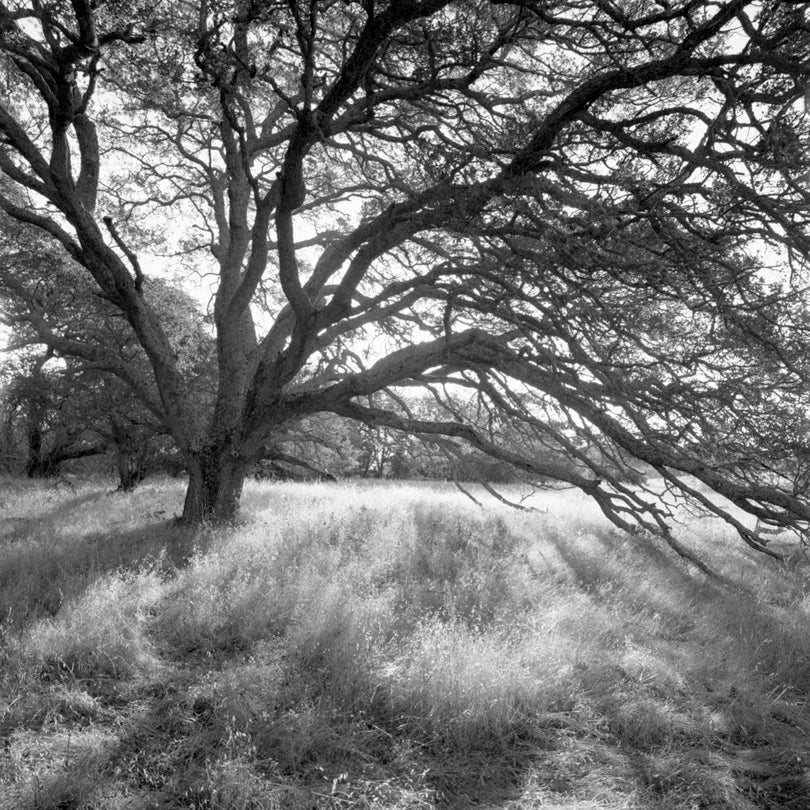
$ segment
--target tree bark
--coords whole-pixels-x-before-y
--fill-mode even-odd
[[[145,455],[142,449],[136,448],[132,437],[128,437],[124,445],[118,444],[117,465],[119,477],[118,491],[129,492],[135,489],[146,475],[145,460]]]
[[[232,523],[236,518],[244,480],[250,464],[242,459],[232,457],[226,450],[218,451],[210,451],[191,458],[188,463],[189,479],[181,521],[187,524],[216,523]]]
[[[40,357],[31,375],[32,381],[39,387],[39,391],[29,398],[26,425],[26,477],[33,478],[44,478],[54,476],[57,471],[54,465],[46,465],[47,455],[43,457],[44,438],[43,433],[45,421],[46,402],[42,392],[45,384],[41,368],[46,359]]]
[[[27,478],[36,478],[47,477],[54,474],[53,472],[45,472],[42,461],[42,433],[38,424],[30,425],[29,423],[26,439],[26,469],[25,473]]]
[[[143,432],[139,434],[133,424],[128,419],[114,410],[111,416],[112,437],[116,452],[116,463],[119,479],[118,491],[127,492],[133,491],[146,475],[146,462],[149,446],[149,439]]]

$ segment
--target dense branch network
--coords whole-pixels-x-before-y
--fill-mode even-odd
[[[8,88],[0,112],[0,211],[43,232],[91,276],[100,294],[124,316],[152,370],[155,408],[185,457],[190,477],[186,517],[230,517],[246,470],[291,422],[324,411],[447,442],[469,444],[533,477],[558,479],[592,494],[617,526],[642,526],[672,539],[665,505],[625,483],[635,459],[675,490],[725,517],[755,549],[765,547],[736,513],[703,493],[705,485],[755,517],[781,525],[807,526],[807,315],[803,282],[808,253],[808,4],[787,1],[702,3],[452,2],[445,0],[234,2],[132,5],[123,21],[116,6],[76,0],[44,6],[17,0],[0,5],[0,39]],[[149,301],[139,253],[149,252],[160,239],[180,268],[216,278],[211,306],[217,365],[210,397],[196,402],[163,317]],[[417,388],[431,393],[445,417],[417,418],[397,391]],[[57,342],[54,327],[35,314],[28,321],[62,353],[93,350]]]

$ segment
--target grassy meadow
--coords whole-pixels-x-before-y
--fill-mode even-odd
[[[573,810],[810,808],[810,570],[800,553],[787,566],[753,554],[723,523],[683,512],[678,537],[732,584],[715,584],[649,537],[631,537],[614,530],[587,499],[575,493],[541,493],[532,501],[541,511],[518,512],[482,494],[483,510],[449,487],[251,483],[244,494],[241,525],[233,529],[191,532],[172,523],[183,499],[181,481],[148,481],[132,495],[114,494],[106,481],[67,487],[4,479],[0,492],[0,808],[31,810],[66,808],[301,808],[468,808]]]

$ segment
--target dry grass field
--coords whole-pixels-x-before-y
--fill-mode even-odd
[[[231,530],[190,532],[172,524],[183,495],[180,481],[149,481],[130,497],[112,493],[105,482],[68,487],[3,480],[0,494],[0,807],[9,809],[148,808],[469,808],[572,810],[810,808],[810,570],[799,554],[789,566],[753,555],[721,523],[684,512],[678,537],[732,583],[715,585],[652,538],[626,536],[612,529],[588,500],[574,493],[543,493],[533,503],[547,511],[517,512],[488,499],[482,510],[453,490],[423,486],[285,485],[251,484],[245,492],[242,524]]]

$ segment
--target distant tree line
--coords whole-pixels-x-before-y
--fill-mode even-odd
[[[54,478],[69,469],[117,474],[119,490],[129,491],[150,474],[162,473],[177,475],[184,471],[183,460],[167,433],[119,379],[73,359],[56,358],[48,348],[32,346],[11,354],[0,368],[0,471],[35,478]],[[340,478],[457,480],[508,483],[517,479],[514,467],[471,448],[460,449],[430,436],[411,435],[383,427],[378,428],[332,415],[319,415],[300,422],[268,444],[251,473],[257,478],[280,480],[334,480]],[[440,418],[445,407],[414,394],[408,398],[410,410],[425,417]]]
[[[135,389],[87,359],[57,356],[52,349],[37,342],[37,334],[30,326],[30,308],[38,307],[54,318],[63,311],[64,326],[106,337],[108,350],[130,357],[133,378],[143,387],[149,387],[149,374],[119,317],[100,300],[83,312],[79,323],[64,299],[65,291],[82,282],[57,262],[31,269],[38,256],[28,255],[24,283],[11,284],[7,266],[2,299],[6,313],[21,312],[10,354],[0,364],[0,471],[35,478],[55,478],[67,470],[115,472],[120,491],[132,491],[147,475],[184,473],[184,460],[164,426],[150,411]],[[309,479],[332,480],[343,478],[453,480],[463,482],[509,483],[517,480],[514,466],[480,451],[430,434],[407,433],[383,426],[377,427],[331,414],[318,414],[296,421],[266,444],[250,474],[261,479]],[[199,324],[206,320],[197,303],[177,288],[163,281],[149,280],[150,294],[173,320],[179,348],[189,365],[196,365],[197,389],[202,393],[213,390],[212,367],[213,339]],[[420,391],[378,392],[365,398],[368,408],[392,408],[394,399],[415,418],[428,421],[448,419],[475,420],[481,403],[460,388],[439,400]],[[516,434],[507,420],[490,426],[490,431],[504,446],[523,447],[532,441],[543,460],[565,465],[565,456],[556,449],[538,445],[536,438]],[[607,462],[619,477],[630,481],[640,474],[627,459],[617,455]],[[584,446],[572,431],[570,441]],[[566,432],[562,419],[556,429]]]

